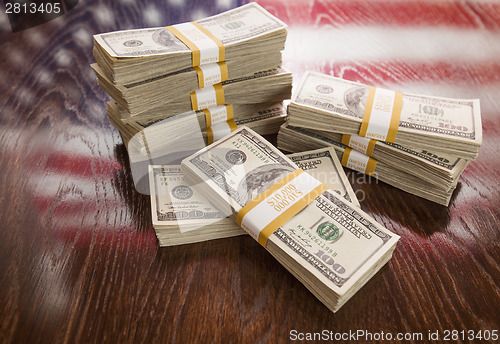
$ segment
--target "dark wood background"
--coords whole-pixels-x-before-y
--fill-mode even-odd
[[[168,25],[214,14],[241,4],[233,0],[124,1],[87,0],[81,2],[66,15],[31,29],[12,34],[3,7],[0,16],[0,287],[0,343],[144,343],[155,342],[186,343],[289,343],[291,330],[306,332],[327,330],[336,333],[364,330],[376,333],[402,333],[440,331],[441,339],[447,330],[499,330],[500,302],[499,192],[500,98],[500,4],[485,2],[368,1],[364,2],[315,0],[301,1],[259,1],[263,6],[289,24],[290,32],[284,59],[296,82],[305,70],[310,69],[377,86],[408,92],[481,99],[484,140],[478,159],[466,168],[448,209],[348,171],[364,210],[401,238],[391,261],[335,315],[328,310],[249,236],[159,249],[151,222],[149,198],[134,191],[127,154],[118,133],[105,117],[106,94],[99,88],[89,65],[92,61],[92,34],[120,29]]]

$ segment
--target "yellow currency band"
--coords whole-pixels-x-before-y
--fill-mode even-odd
[[[211,127],[212,125],[212,117],[211,113],[209,109],[204,109],[203,111],[205,115],[206,125],[207,140],[208,144],[210,144],[214,142],[214,133]],[[233,106],[231,105],[225,105],[227,116],[226,122],[231,130],[231,132],[235,131],[238,127],[234,121],[234,113]]]
[[[318,186],[308,193],[304,195],[294,204],[280,214],[259,232],[258,241],[263,247],[266,247],[267,240],[277,229],[283,225],[295,215],[303,209],[315,199],[329,188],[320,183]],[[298,169],[289,174],[253,199],[238,212],[236,219],[236,223],[241,226],[244,216],[263,201],[285,185],[291,182],[296,178],[305,172],[301,169]]]
[[[198,66],[195,66],[193,67],[197,74],[198,78],[198,88],[200,88],[204,87],[204,74],[202,69]]]
[[[377,142],[377,140],[371,139],[370,140],[367,147],[366,152],[361,152],[369,156],[372,156],[373,154],[374,149]],[[341,142],[346,146],[350,147],[351,148],[356,149],[356,147],[352,147],[352,146],[350,143],[352,135],[344,134],[343,134]]]
[[[386,142],[394,143],[396,138],[400,120],[402,105],[402,93],[398,92],[395,92],[395,95],[392,113],[389,127],[385,141]],[[359,132],[359,136],[366,136],[374,103],[376,88],[374,87],[370,87],[365,110],[363,118]]]
[[[211,113],[209,109],[203,109],[203,111],[205,115],[206,125],[206,129],[210,128],[212,125],[212,117]],[[234,118],[234,113],[233,106],[231,105],[225,105],[227,114],[227,121],[235,119]]]
[[[209,127],[206,129],[207,137],[207,144],[212,144],[214,141],[214,133],[211,127]],[[233,119],[229,120],[228,119],[227,123],[231,131],[232,132],[239,128],[237,126],[237,125]]]
[[[196,27],[215,42],[219,48],[219,61],[225,61],[225,47],[221,41],[210,32],[198,23],[196,22],[192,22]]]
[[[192,66],[195,67],[201,65],[201,56],[199,48],[190,40],[177,29],[173,26],[168,26],[165,28],[173,34],[192,51]],[[194,21],[190,23],[195,26],[213,41],[218,46],[219,50],[219,61],[225,61],[225,48],[221,41],[215,37],[215,36],[202,26]]]
[[[196,45],[179,31],[179,30],[172,26],[167,26],[166,29],[170,31],[173,34],[192,51],[192,65],[195,66],[199,66],[200,64],[200,51]]]
[[[216,104],[212,106],[216,106],[225,104],[225,99],[224,90],[222,84],[219,84],[221,83],[206,87],[213,87],[215,91],[216,100]],[[201,110],[198,105],[198,101],[196,91],[192,91],[190,94],[192,106],[192,110],[196,111]]]
[[[221,105],[225,104],[225,100],[224,91],[222,84],[219,84],[221,83],[213,85],[213,86],[215,90],[216,94],[217,105]]]
[[[366,166],[364,171],[360,170],[357,170],[364,173],[368,175],[372,175],[375,171],[377,160],[367,156],[367,161]],[[349,160],[352,150],[351,148],[346,148],[343,153],[341,162],[342,166],[346,167],[351,168],[348,164]],[[363,153],[358,153],[361,154]]]
[[[223,82],[228,80],[228,72],[227,63],[225,62],[217,62],[217,65],[219,65],[221,76],[221,80],[218,82]],[[194,70],[197,72],[198,80],[198,87],[201,88],[205,86],[205,77],[202,69],[198,66],[193,66]]]

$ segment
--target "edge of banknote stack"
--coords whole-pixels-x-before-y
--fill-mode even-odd
[[[406,94],[373,87],[314,72],[306,72],[302,78],[287,109],[288,115],[287,123],[283,124],[278,135],[278,147],[286,151],[295,152],[329,146],[334,147],[344,166],[366,174],[375,176],[380,180],[407,192],[445,206],[449,205],[460,176],[470,161],[477,157],[482,141],[481,113],[478,99],[456,99]]]

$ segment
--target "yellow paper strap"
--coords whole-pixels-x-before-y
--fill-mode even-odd
[[[216,84],[214,85],[208,86],[194,91],[190,93],[191,100],[192,104],[192,110],[196,111],[225,104],[224,90],[222,84]]]
[[[225,47],[222,42],[209,31],[202,26],[198,23],[193,21],[193,25],[197,26],[199,30],[209,37],[216,43],[219,48],[219,61],[215,61],[217,62],[221,61],[225,61]]]
[[[205,113],[206,127],[207,129],[216,124],[221,122],[228,121],[234,119],[234,111],[232,105],[222,105],[215,108],[203,109],[204,115]]]
[[[345,148],[342,158],[341,163],[344,167],[347,167],[360,172],[364,173],[368,175],[372,175],[375,171],[377,160],[374,159],[364,154],[350,148]]]
[[[222,105],[214,108],[204,109],[207,137],[208,144],[210,144],[222,137],[237,129],[237,125],[234,121],[234,114],[232,105]]]
[[[259,195],[242,208],[238,213],[236,219],[237,224],[246,231],[265,248],[269,236],[320,195],[328,188],[301,169],[298,169],[289,174]]]
[[[224,122],[216,124],[212,127],[206,129],[207,135],[207,144],[211,144],[217,140],[225,136],[234,131],[238,128],[235,122],[231,119],[226,122]]]
[[[344,145],[354,149],[360,152],[369,156],[372,156],[377,140],[369,139],[355,135],[350,135],[344,134],[341,141]]]
[[[361,126],[360,127],[359,136],[365,137],[377,140],[394,143],[398,131],[402,105],[402,93],[396,92],[374,87],[370,87],[365,110]]]
[[[225,48],[221,41],[201,25],[195,22],[188,23],[184,23],[165,27],[191,50],[192,54],[192,65],[193,67],[225,60]],[[216,52],[212,51],[216,47]]]
[[[198,79],[198,84],[199,88],[202,88],[211,85],[223,82],[228,80],[228,70],[226,62],[218,62],[218,63],[199,66],[193,67],[197,73]]]
[[[200,50],[194,43],[181,33],[178,29],[173,26],[167,26],[166,29],[170,31],[173,34],[192,51],[192,65],[195,66],[199,66],[200,64]]]

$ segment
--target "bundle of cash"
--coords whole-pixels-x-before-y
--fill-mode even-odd
[[[357,207],[303,171],[290,159],[252,130],[243,127],[182,161],[182,168],[186,182],[194,186],[221,212],[229,215],[248,233],[255,239],[332,311],[336,311],[366,283],[391,257],[399,237],[386,229]]]
[[[343,164],[364,173],[374,173],[379,179],[405,191],[447,206],[461,174],[467,166],[469,161],[477,156],[482,139],[481,119],[478,99],[466,100],[410,95],[366,86],[319,73],[307,72],[302,79],[288,107],[289,120],[280,130],[278,138],[278,147],[293,152],[332,145],[342,157]]]
[[[327,145],[333,145],[337,147],[349,147],[357,150],[371,157],[377,161],[383,162],[395,168],[417,176],[431,184],[448,189],[456,186],[458,178],[468,164],[467,160],[460,158],[456,158],[438,153],[429,152],[427,149],[410,148],[390,143],[379,141],[370,142],[370,140],[354,135],[349,135],[316,130],[294,127],[287,124],[281,128],[287,133],[279,133],[278,138],[279,147],[285,150],[294,151],[300,151],[300,146],[298,147],[293,145],[295,140],[291,135],[295,132],[299,133],[298,138],[308,136],[313,143],[306,142],[307,147],[311,145],[321,147]],[[284,149],[285,145],[291,149]]]
[[[216,208],[195,188],[191,187],[185,182],[180,166],[149,165],[149,177],[151,192],[151,200],[152,220],[160,246],[170,246],[197,242],[240,235],[245,233],[234,222]]]
[[[180,165],[171,166],[157,165],[149,165],[149,179],[151,191],[151,200],[152,220],[160,246],[171,246],[223,238],[245,234],[243,230],[231,219],[215,208],[196,188],[186,184]],[[359,207],[359,203],[333,148],[328,147],[317,150],[288,155],[288,157],[300,167],[348,201]]]
[[[95,63],[91,65],[97,77],[99,85],[115,100],[126,110],[133,116],[150,108],[149,99],[155,99],[157,103],[155,107],[166,104],[171,100],[187,95],[191,92],[203,86],[199,84],[198,72],[192,67],[181,71],[177,71],[163,76],[136,83],[124,85],[116,85],[109,79],[106,76],[98,65]],[[263,75],[261,71],[272,71],[265,74],[271,74],[277,67],[281,65],[281,52],[277,51],[272,54],[267,55],[259,55],[250,60],[242,58],[227,63],[227,67],[228,80],[224,81],[223,85],[230,83],[232,84],[243,79],[253,79]],[[237,86],[246,87],[253,87],[247,83],[243,84],[237,84]],[[225,90],[226,98],[228,95],[227,89]]]
[[[107,105],[107,115],[110,122],[117,127],[128,150],[129,142],[138,143],[140,147],[148,147],[149,153],[153,151],[162,151],[176,139],[174,133],[176,132],[190,135],[199,132],[203,137],[205,144],[213,142],[214,138],[225,136],[229,128],[227,121],[217,121],[217,116],[211,116],[207,116],[207,110],[191,111],[168,117],[164,119],[144,120],[125,122],[120,120],[121,115],[124,111],[116,102],[110,101]],[[275,104],[248,104],[224,106],[219,107],[225,113],[230,112],[234,123],[230,126],[237,127],[244,124],[262,135],[269,135],[277,132],[286,119],[286,113],[282,103]],[[136,140],[131,139],[137,135],[144,139]],[[213,139],[208,139],[211,134]],[[194,122],[196,126],[192,127]]]
[[[194,123],[186,120],[186,116],[198,118],[200,136],[207,143],[213,142],[244,123],[262,134],[276,134],[285,116],[276,113],[263,115],[270,107],[291,97],[292,75],[281,67],[282,54],[287,34],[287,26],[256,3],[251,3],[196,22],[177,24],[162,28],[128,30],[94,35],[94,55],[97,62],[90,66],[95,71],[99,85],[115,100],[109,103],[107,109],[108,118],[118,128],[129,152],[134,152],[134,160],[145,154],[149,156],[162,153],[159,149],[164,146],[180,133],[184,133],[185,125]],[[198,150],[198,140],[195,144],[187,143],[192,148]],[[127,147],[131,142],[137,145],[133,148]],[[143,133],[146,127],[149,133]]]
[[[115,101],[112,101],[107,104],[116,104],[116,110],[114,110],[119,117],[115,117],[125,123],[134,124],[136,123],[143,127],[147,126],[153,123],[179,115],[180,114],[170,114],[161,109],[152,109],[144,112],[137,116],[133,117]],[[277,102],[267,102],[265,103],[233,104],[231,105],[234,116],[239,119],[246,119],[250,117],[254,114],[262,110],[272,106]],[[203,110],[194,111],[198,115],[200,124],[208,125],[206,113],[210,110],[204,109]]]
[[[123,99],[115,97],[106,86],[98,78],[99,83],[108,94],[127,112],[126,116],[137,120],[141,118],[149,117],[148,114],[155,113],[163,113],[165,118],[170,116],[191,110],[197,110],[224,104],[259,104],[261,103],[280,102],[291,97],[292,74],[281,68],[275,68],[268,70],[259,72],[247,77],[222,82],[213,91],[213,86],[209,86],[190,92],[170,92],[163,88],[156,95],[144,94],[140,97],[139,105],[131,109],[129,104]],[[207,105],[203,104],[203,91],[217,92],[220,97],[216,97],[214,102]]]
[[[195,22],[165,27],[129,30],[105,33],[94,36],[94,56],[104,75],[115,84],[120,85],[132,84],[159,77],[212,61],[209,55],[204,62],[203,50],[198,59],[198,64],[192,58],[192,49],[179,39],[180,33],[188,37],[196,37],[191,40],[195,43],[201,40],[200,36],[207,36],[212,39],[214,49],[222,45],[224,49],[224,57],[220,61],[231,61],[237,59],[243,59],[247,64],[258,55],[265,56],[284,49],[287,32],[287,26],[256,3],[251,3]]]
[[[477,156],[482,140],[481,116],[478,99],[455,99],[405,94],[367,86],[315,72],[306,72],[303,77],[288,108],[290,116],[288,123],[292,126],[338,133],[360,135],[373,139],[395,143],[407,147],[428,149],[433,152],[438,152],[459,158],[474,160]]]
[[[349,168],[368,174],[388,184],[407,192],[443,205],[447,206],[456,187],[457,181],[450,184],[442,183],[433,184],[419,176],[409,172],[405,164],[395,166],[385,161],[377,160],[359,152],[355,151],[343,144],[332,140],[315,131],[303,128],[293,127],[285,123],[280,129],[278,136],[278,147],[284,151],[295,152],[329,146],[334,148],[343,165]]]
[[[355,135],[351,135],[322,131],[314,130],[310,129],[309,131],[329,140],[334,142],[341,143],[346,146],[357,150],[372,157],[378,161],[387,161],[389,164],[409,173],[414,174],[426,181],[437,186],[451,186],[456,185],[458,178],[469,163],[467,159],[453,157],[439,152],[432,152],[427,148],[411,148],[391,143],[381,141],[371,140]]]

